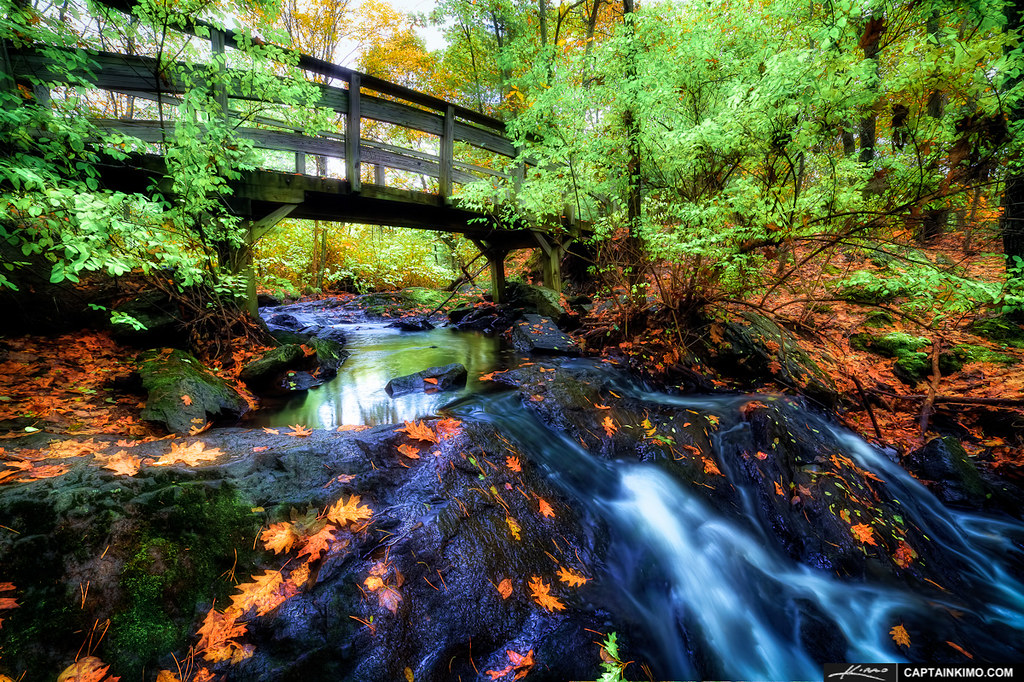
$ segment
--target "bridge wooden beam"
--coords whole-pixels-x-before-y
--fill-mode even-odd
[[[492,240],[474,238],[470,238],[480,251],[487,258],[490,271],[491,283],[491,293],[492,301],[496,304],[505,303],[507,299],[506,288],[506,281],[504,261],[510,249],[497,245]]]
[[[542,261],[542,273],[545,286],[559,293],[562,291],[562,278],[560,270],[560,262],[565,253],[566,248],[562,243],[535,229],[532,233],[543,254]]]
[[[446,109],[440,144],[439,175],[439,195],[446,201],[451,198],[453,186],[454,142],[455,111],[453,105],[448,105]]]
[[[361,116],[361,74],[353,72],[349,75],[348,108],[346,123],[346,175],[351,191],[357,193],[361,191],[361,160],[360,156]]]

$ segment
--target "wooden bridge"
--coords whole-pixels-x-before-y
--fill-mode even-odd
[[[249,271],[251,310],[256,305],[251,246],[285,217],[412,228],[465,234],[489,260],[494,300],[504,300],[504,259],[511,249],[542,248],[545,285],[561,290],[560,262],[569,235],[578,234],[579,223],[572,217],[563,217],[555,230],[501,224],[493,212],[485,215],[459,208],[452,195],[457,185],[488,177],[522,179],[522,164],[510,173],[455,158],[457,143],[470,154],[475,150],[513,159],[518,155],[499,120],[424,93],[309,56],[292,53],[299,68],[327,82],[314,84],[320,99],[314,104],[344,120],[344,131],[306,134],[300,126],[273,116],[245,114],[255,101],[278,106],[286,102],[256,91],[245,71],[230,68],[229,50],[242,48],[245,36],[195,21],[182,30],[194,36],[209,35],[211,55],[224,55],[204,67],[222,115],[237,135],[251,140],[255,148],[276,151],[279,158],[294,158],[292,169],[262,168],[245,172],[226,198],[229,211],[245,220],[247,247],[231,256],[234,267]],[[87,56],[94,66],[88,78],[98,90],[174,107],[196,80],[185,75],[198,67],[177,63],[171,67],[150,56],[90,51]],[[173,135],[174,123],[161,116],[149,119],[92,119],[101,128],[119,131],[151,145],[148,154],[135,154],[129,164],[104,168],[103,182],[109,188],[130,193],[147,193],[154,182],[165,196],[171,196],[161,144]],[[40,51],[8,47],[4,71],[18,80],[67,81],[70,77]],[[365,119],[437,137],[438,154],[365,139],[361,135]],[[436,179],[436,193],[388,186],[388,169]],[[343,164],[344,177],[327,177],[309,172],[310,157],[322,172],[327,166]],[[107,0],[107,4],[122,11],[130,8],[122,0]],[[36,99],[45,101],[50,95],[36,88]]]

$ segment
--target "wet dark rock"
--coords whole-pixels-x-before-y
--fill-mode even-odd
[[[960,506],[979,507],[984,505],[987,488],[978,470],[958,440],[947,436],[932,439],[921,448],[910,453],[904,457],[903,466],[926,484],[939,499],[948,504]]]
[[[276,307],[283,304],[283,300],[277,296],[263,293],[257,295],[257,304],[259,308],[270,307]]]
[[[385,389],[390,396],[395,397],[428,389],[434,389],[443,391],[465,386],[468,376],[466,367],[458,363],[452,363],[444,366],[430,368],[414,374],[394,378],[387,383]],[[427,382],[426,379],[435,379],[437,382]]]
[[[148,396],[141,417],[147,420],[161,422],[173,433],[188,433],[191,429],[203,427],[210,419],[238,418],[248,411],[248,404],[236,391],[202,365],[197,359],[184,351],[166,349],[161,351],[150,351],[143,354],[139,361],[139,373]],[[189,396],[187,405],[182,396]]]
[[[829,406],[838,404],[839,399],[832,379],[799,346],[792,334],[764,316],[749,311],[741,314],[741,320],[722,322],[721,342],[711,342],[709,362],[722,372],[749,381],[776,381],[796,389],[817,401]]]
[[[515,314],[506,307],[489,303],[475,306],[458,308],[449,313],[449,319],[453,327],[461,331],[477,331],[485,333],[502,333],[510,327],[514,318]]]
[[[258,387],[276,383],[282,373],[294,367],[304,359],[304,353],[299,345],[287,344],[266,352],[261,358],[246,365],[239,374],[239,378],[251,387]]]
[[[388,326],[400,329],[400,330],[414,332],[423,331],[427,331],[435,328],[434,325],[424,318],[407,318],[392,322]]]
[[[574,355],[579,354],[579,349],[575,341],[559,328],[552,319],[538,315],[527,314],[519,321],[515,323],[512,329],[512,344],[523,353],[533,353],[555,355]]]

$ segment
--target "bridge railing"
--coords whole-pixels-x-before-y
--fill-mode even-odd
[[[290,53],[295,66],[332,84],[315,83],[319,96],[315,106],[333,111],[344,120],[344,130],[320,130],[311,136],[302,127],[271,115],[241,116],[244,105],[255,101],[295,106],[261,87],[259,92],[245,72],[225,66],[230,60],[207,66],[215,96],[237,134],[252,141],[256,148],[294,154],[294,172],[307,175],[307,156],[342,160],[350,192],[362,192],[363,167],[373,167],[373,184],[386,185],[386,168],[437,179],[437,196],[443,204],[451,199],[455,186],[488,176],[509,177],[505,171],[455,159],[456,142],[493,154],[515,159],[516,149],[504,135],[504,124],[497,119],[416,90],[303,54]],[[195,79],[186,75],[204,67],[179,63],[168,65],[151,56],[99,52],[90,54],[94,85],[100,90],[173,105],[180,102],[180,96],[196,85]],[[363,138],[363,120],[375,121],[437,137],[438,153]],[[117,131],[157,145],[165,141],[172,123],[162,117],[147,119],[94,119],[98,126]],[[38,51],[10,49],[9,54],[14,77],[36,76],[49,81],[70,80],[57,64]],[[195,21],[182,29],[193,36],[209,35],[211,54],[222,54],[229,49],[242,49],[253,40],[231,30],[223,30]]]

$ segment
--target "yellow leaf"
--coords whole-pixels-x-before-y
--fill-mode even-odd
[[[264,543],[266,550],[272,550],[276,554],[289,551],[299,539],[299,537],[291,523],[285,522],[282,522],[273,524],[261,534],[261,539]]]
[[[506,522],[513,536],[517,540],[521,540],[521,528],[517,522],[510,516],[506,516]]]
[[[617,427],[612,420],[610,416],[606,416],[603,421],[602,425],[608,437],[612,437],[617,430]]]
[[[355,525],[362,521],[369,520],[373,514],[373,510],[369,507],[364,505],[360,506],[360,496],[356,495],[352,495],[347,502],[343,502],[343,498],[338,500],[334,505],[327,509],[325,514],[327,519],[341,527],[351,524]]]
[[[896,644],[910,648],[910,639],[909,634],[902,623],[901,624],[894,626],[889,633]]]
[[[238,584],[237,588],[241,593],[231,596],[232,606],[228,611],[236,611],[240,614],[245,614],[250,608],[256,608],[256,615],[265,615],[282,603],[287,597],[283,588],[283,577],[280,571],[268,571],[259,576],[251,576],[253,582]]]
[[[192,400],[190,396],[186,394],[181,396],[181,400],[184,405],[189,406],[192,404]]]
[[[293,430],[284,435],[295,437],[308,437],[313,433],[312,429],[308,428],[303,425],[296,424],[294,425],[289,425],[289,428]]]
[[[205,443],[201,441],[196,441],[190,445],[175,442],[171,443],[171,451],[153,462],[153,466],[168,466],[176,464],[182,464],[188,466],[194,466],[214,461],[225,453],[217,448],[206,449]]]
[[[539,576],[532,576],[528,585],[530,591],[536,602],[546,610],[550,612],[557,610],[565,610],[565,605],[555,597],[549,594],[550,588]]]
[[[571,587],[576,587],[584,584],[588,581],[583,575],[569,569],[561,567],[557,573],[560,581],[567,584]]]

